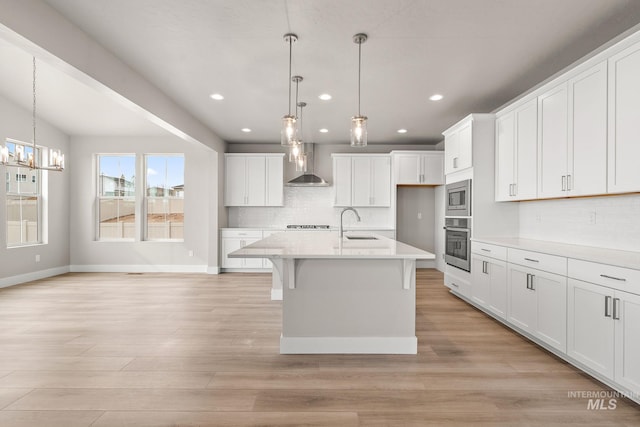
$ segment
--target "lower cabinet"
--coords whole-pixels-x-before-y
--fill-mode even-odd
[[[640,340],[638,332],[640,321],[640,296],[579,280],[568,279],[568,355],[584,365],[636,393],[640,393]]]
[[[264,264],[266,260],[260,258],[229,258],[227,255],[232,252],[250,244],[258,241],[263,238],[263,230],[238,230],[226,229],[221,231],[221,267],[231,269],[257,269],[270,268]]]
[[[566,352],[566,336],[567,324],[566,320],[567,308],[567,277],[518,265],[509,264],[507,270],[509,288],[508,289],[508,297],[507,320],[521,329],[529,333],[562,352]]]
[[[472,273],[471,296],[473,301],[502,318],[506,318],[507,308],[507,271],[506,262],[488,257],[474,254],[472,257],[472,265],[471,269]]]

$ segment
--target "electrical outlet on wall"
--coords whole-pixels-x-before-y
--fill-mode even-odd
[[[537,213],[535,217],[536,222],[541,222],[541,214]]]
[[[35,262],[38,263],[40,262],[40,256],[41,255],[37,254],[35,256]]]
[[[596,211],[593,211],[589,212],[589,221],[588,219],[589,224],[596,224],[597,213]]]
[[[191,257],[195,256],[194,255],[194,251],[193,250],[189,250],[188,252],[188,256]]]
[[[422,213],[420,212],[418,212],[417,217],[417,219],[421,220],[422,218]]]

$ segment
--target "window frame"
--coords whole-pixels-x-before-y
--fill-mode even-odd
[[[143,210],[141,218],[142,224],[142,231],[143,241],[150,242],[184,242],[184,188],[180,197],[172,196],[148,196],[148,157],[167,157],[182,158],[183,162],[183,186],[186,167],[186,157],[184,153],[144,153],[143,158],[144,186],[142,200],[142,210]],[[183,200],[183,237],[179,238],[149,238],[148,204],[150,200]]]
[[[31,246],[35,246],[44,244],[43,231],[43,193],[42,184],[43,182],[42,171],[38,169],[32,169],[27,166],[23,167],[12,167],[5,168],[5,230],[6,234],[5,243],[7,249],[11,249]],[[21,200],[34,197],[36,200],[36,241],[23,241],[24,237],[20,228],[20,243],[9,244],[9,218],[8,209],[10,200]],[[12,175],[21,176],[25,175],[27,179],[15,181],[29,185],[35,183],[36,190],[32,193],[24,193],[21,191],[10,191],[10,184]],[[5,139],[6,144],[21,145],[25,150],[25,155],[28,149],[33,150],[33,144],[10,138]],[[43,147],[36,145],[34,156],[36,164],[40,164],[42,159]],[[28,179],[32,171],[36,181]],[[23,217],[22,205],[20,208],[20,217]]]
[[[101,194],[102,186],[101,157],[116,157],[133,158],[134,174],[134,178],[137,174],[138,168],[138,157],[136,153],[98,153],[95,155],[96,163],[96,201],[95,224],[95,240],[99,242],[132,242],[136,241],[137,231],[137,225],[139,220],[138,215],[137,179],[134,179],[132,195],[127,196],[123,194],[121,195],[105,196]],[[112,237],[105,237],[101,236],[101,229],[100,212],[103,200],[111,200],[120,202],[125,201],[133,202],[134,223],[134,232],[132,238],[124,237],[120,238]]]

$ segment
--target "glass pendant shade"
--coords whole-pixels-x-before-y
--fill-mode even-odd
[[[297,161],[297,159],[301,152],[301,146],[299,142],[297,142],[297,143],[290,146],[289,153],[289,162],[293,162]]]
[[[296,144],[297,138],[296,117],[292,115],[285,115],[282,120],[281,139],[281,146],[290,146]]]
[[[367,116],[356,116],[352,117],[351,126],[351,141],[350,145],[353,147],[363,147],[367,145]]]
[[[297,158],[296,163],[296,171],[299,172],[307,172],[307,157],[306,153],[300,153]]]

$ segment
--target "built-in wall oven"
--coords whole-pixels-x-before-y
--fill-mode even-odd
[[[471,217],[471,179],[452,183],[446,185],[446,207],[445,216],[467,217]]]
[[[470,256],[471,218],[457,217],[447,217],[445,220],[445,261],[448,264],[469,272],[470,272]]]

